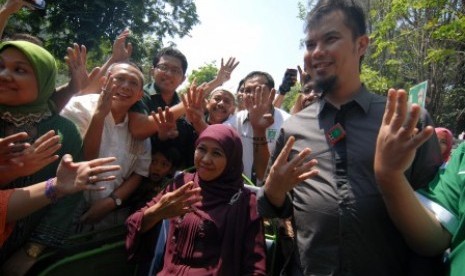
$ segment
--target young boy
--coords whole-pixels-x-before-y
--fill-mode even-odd
[[[144,206],[149,201],[161,191],[168,181],[170,181],[175,176],[176,170],[181,166],[181,155],[177,149],[173,147],[161,148],[154,147],[152,151],[152,160],[149,167],[149,176],[143,179],[139,187],[134,194],[129,204],[134,210],[138,210]]]

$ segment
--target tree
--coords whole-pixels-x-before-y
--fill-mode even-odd
[[[211,61],[213,62],[207,63],[197,69],[194,69],[188,77],[188,80],[190,84],[194,81],[195,78],[197,84],[207,83],[211,81],[216,77],[218,73],[218,69],[216,66],[215,61]]]
[[[151,52],[161,47],[161,42],[164,37],[171,36],[178,36],[182,37],[189,33],[193,26],[199,22],[195,4],[192,0],[135,0],[131,1],[123,0],[106,1],[102,0],[87,0],[75,1],[58,0],[54,1],[47,1],[47,6],[45,14],[23,11],[11,20],[5,33],[26,32],[42,37],[45,41],[45,46],[57,56],[64,56],[67,47],[74,42],[86,45],[98,59],[110,51],[112,42],[123,29],[128,28],[132,31],[131,41],[135,44],[133,56],[134,60],[141,61],[143,57],[147,56],[147,51]],[[148,40],[154,43],[149,45],[143,42]]]
[[[428,96],[430,100],[427,108],[437,125],[448,127],[458,133],[465,129],[465,99],[463,95],[465,91],[465,75],[463,74],[465,67],[465,6],[464,1],[456,0],[360,0],[367,14],[367,25],[370,36],[371,44],[366,55],[362,69],[362,79],[373,92],[384,94],[389,87],[406,88],[425,80],[429,80]],[[301,3],[299,7],[299,16],[303,18],[302,8],[309,8],[317,1],[311,0],[305,5]]]

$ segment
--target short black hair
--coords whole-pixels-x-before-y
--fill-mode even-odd
[[[274,89],[275,84],[274,80],[270,74],[262,71],[254,71],[250,73],[243,79],[244,83],[248,80],[257,77],[263,77],[265,80],[265,84],[270,90],[273,89]]]
[[[173,57],[177,59],[181,62],[182,69],[184,74],[186,74],[188,66],[187,58],[186,57],[182,52],[177,49],[173,47],[165,47],[167,48],[163,48],[159,51],[158,51],[154,57],[152,62],[154,67],[156,67],[163,56],[169,56]]]
[[[366,34],[367,34],[367,29],[365,15],[364,11],[361,5],[355,0],[320,0],[315,6],[308,14],[306,20],[306,25],[305,30],[307,31],[312,28],[318,28],[318,24],[321,19],[326,16],[332,12],[337,11],[341,11],[344,16],[344,23],[351,31],[354,39]]]
[[[235,92],[240,92],[243,85],[244,85],[245,81],[244,79],[241,79],[238,85],[237,91]]]
[[[154,146],[156,147],[152,147],[152,155],[156,155],[154,154],[158,153],[162,154],[172,165],[172,168],[177,169],[179,169],[182,163],[183,162],[182,157],[178,149],[174,147],[168,147]]]

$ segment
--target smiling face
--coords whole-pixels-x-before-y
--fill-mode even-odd
[[[200,141],[196,148],[194,158],[194,164],[198,173],[200,178],[205,181],[211,181],[217,178],[222,174],[226,167],[227,163],[227,159],[223,149],[221,147],[216,141],[209,139],[204,139]]]
[[[0,104],[11,106],[18,106],[34,102],[38,97],[38,82],[33,67],[25,55],[17,49],[13,47],[8,47],[0,53]]]
[[[182,84],[185,79],[182,67],[182,63],[178,58],[167,55],[163,55],[160,59],[156,66],[152,69],[152,73],[155,83],[160,90],[161,93],[174,93],[178,87]]]
[[[207,105],[207,109],[209,114],[209,122],[207,123],[214,124],[219,124],[224,122],[230,115],[234,113],[235,107],[235,103],[234,105],[235,100],[232,94],[225,91],[220,90],[212,93]]]
[[[351,30],[344,22],[344,14],[340,11],[336,10],[322,17],[318,22],[318,26],[309,28],[306,41],[306,52],[304,58],[306,67],[316,86],[324,89],[326,93],[331,93],[337,97],[343,97],[359,88],[361,84],[360,80],[359,67],[360,59],[365,53],[368,43],[368,37],[364,35],[354,38]]]
[[[140,71],[132,65],[122,63],[124,64],[118,64],[111,68],[111,76],[113,79],[113,83],[116,87],[116,91],[113,97],[112,108],[115,108],[127,110],[141,98],[143,94],[143,84],[142,75]]]

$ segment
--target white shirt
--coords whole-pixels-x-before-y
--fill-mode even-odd
[[[244,173],[247,177],[251,179],[252,175],[253,163],[253,150],[254,152],[253,143],[253,130],[249,120],[248,119],[248,110],[242,110],[229,118],[229,119],[223,123],[230,126],[237,130],[241,137],[243,148],[243,155]],[[273,113],[274,122],[271,126],[267,128],[266,134],[266,138],[268,143],[268,147],[270,154],[273,153],[278,136],[283,122],[289,118],[290,114],[279,108],[274,108],[274,115]]]
[[[133,173],[143,176],[148,176],[148,172],[151,160],[151,145],[149,139],[141,140],[134,139],[129,132],[127,115],[122,123],[116,124],[110,112],[105,119],[99,153],[99,157],[117,157],[116,161],[111,164],[121,165],[121,170],[107,173],[107,174],[116,176],[116,180],[97,183],[98,186],[106,187],[106,189],[101,191],[91,191],[85,192],[86,199],[91,203],[99,199],[108,197],[110,193],[118,187]],[[99,94],[90,94],[86,95],[73,97],[61,112],[62,116],[72,121],[77,127],[83,138],[90,124],[93,115],[97,106],[99,98]]]

